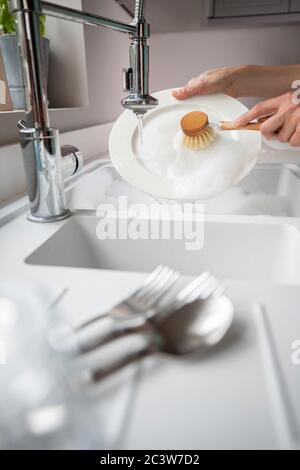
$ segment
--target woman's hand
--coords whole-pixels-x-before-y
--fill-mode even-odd
[[[178,99],[184,99],[196,95],[205,95],[223,92],[234,97],[239,97],[239,72],[242,68],[229,67],[227,68],[221,68],[207,71],[197,77],[193,78],[183,87],[173,91],[173,96]]]
[[[293,98],[293,94],[290,92],[275,98],[261,102],[256,105],[249,111],[236,120],[235,123],[238,126],[243,126],[253,120],[272,114],[261,126],[261,133],[268,139],[275,137],[281,142],[287,142],[292,146],[300,146],[300,104],[297,104]]]
[[[236,98],[243,97],[249,97],[270,98],[279,96],[291,90],[292,85],[294,81],[299,79],[300,75],[300,64],[296,65],[278,66],[268,66],[244,65],[237,67],[233,67],[221,68],[208,71],[191,80],[182,88],[173,91],[173,96],[178,99],[185,99],[192,96],[218,93],[223,92]]]

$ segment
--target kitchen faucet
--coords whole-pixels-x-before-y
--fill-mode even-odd
[[[142,115],[155,107],[159,102],[149,94],[149,50],[147,42],[151,31],[145,20],[144,12],[145,8],[145,0],[135,0],[135,9],[133,22],[129,24],[96,15],[86,12],[39,0],[10,0],[11,10],[16,15],[16,27],[26,92],[26,120],[18,123],[30,203],[30,211],[29,220],[36,222],[53,222],[65,219],[71,215],[66,205],[61,167],[61,161],[62,157],[59,142],[59,131],[50,125],[47,94],[45,80],[39,23],[39,15],[47,15],[83,24],[105,27],[128,34],[130,38],[130,67],[124,71],[124,87],[130,94],[121,102],[123,106],[138,115]]]

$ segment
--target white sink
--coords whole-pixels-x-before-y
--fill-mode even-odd
[[[233,222],[217,222],[206,221],[204,228],[204,244],[202,249],[197,251],[186,251],[185,240],[129,240],[98,240],[96,230],[99,218],[93,215],[77,215],[68,220],[46,243],[41,246],[26,259],[27,264],[96,269],[126,271],[149,272],[161,263],[178,269],[182,274],[194,276],[207,269],[222,278],[226,278],[255,281],[286,283],[300,283],[300,235],[297,229],[289,225],[280,224]]]
[[[229,214],[236,215],[288,217],[296,218],[300,216],[300,168],[293,164],[257,164],[250,174],[236,186],[229,189],[215,198],[204,202],[203,211],[208,214],[219,215]],[[113,166],[106,162],[99,162],[95,168],[80,177],[76,185],[70,188],[67,194],[68,207],[74,210],[96,210],[101,203],[111,202],[121,196],[127,195],[129,204],[142,203],[147,205],[152,204],[166,203],[165,199],[159,201],[143,193],[122,180]]]

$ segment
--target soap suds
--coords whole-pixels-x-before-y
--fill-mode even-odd
[[[84,175],[75,185],[73,189],[68,193],[68,201],[72,210],[84,209],[87,210],[96,210],[102,204],[110,204],[117,209],[120,196],[126,196],[128,206],[138,203],[150,208],[154,204],[166,203],[166,200],[158,201],[121,180],[116,171],[113,167],[108,166],[97,169],[92,173]],[[262,215],[277,216],[289,216],[293,215],[292,201],[288,193],[281,194],[263,194],[261,186],[257,191],[250,193],[239,186],[235,186],[228,189],[216,197],[204,202],[204,212],[211,214],[234,214],[258,216]]]
[[[227,189],[237,184],[253,167],[257,158],[257,152],[249,147],[245,139],[239,140],[240,135],[236,131],[218,132],[215,140],[208,148],[195,150],[184,147],[183,135],[180,125],[181,118],[191,109],[189,104],[167,108],[159,113],[144,117],[144,151],[141,159],[140,139],[136,129],[134,140],[135,155],[146,169],[153,173],[166,178],[170,181],[174,190],[174,199],[190,200],[199,201],[213,198]],[[211,122],[217,122],[225,118],[214,110],[202,108],[208,115]]]
[[[176,135],[173,141],[173,147],[176,154],[176,159],[168,166],[167,175],[173,181],[178,197],[183,198],[199,200],[211,199],[237,183],[247,172],[251,162],[247,162],[247,168],[245,168],[245,162],[241,157],[241,153],[243,149],[240,143],[227,135],[219,133],[216,137],[216,139],[208,148],[200,150],[193,150],[185,147],[183,143],[183,135],[180,130]]]

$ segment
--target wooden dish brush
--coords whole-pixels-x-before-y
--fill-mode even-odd
[[[258,131],[263,121],[249,123],[245,126],[241,127],[236,127],[233,122],[227,121],[221,121],[217,124],[213,124],[209,123],[208,115],[204,112],[198,111],[187,113],[181,120],[181,126],[184,136],[184,144],[187,148],[195,150],[208,148],[207,147],[212,144],[216,137],[217,131],[250,130],[254,130]]]

